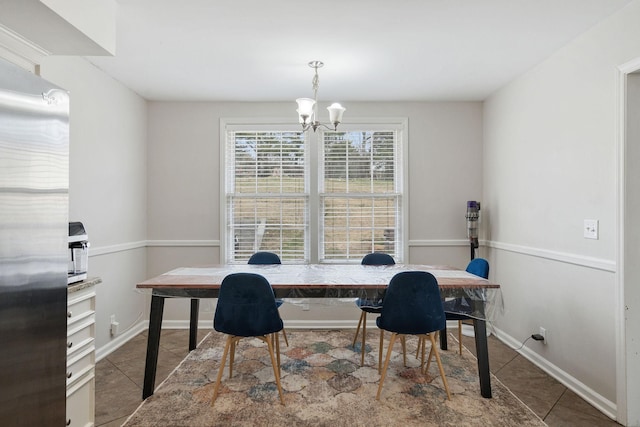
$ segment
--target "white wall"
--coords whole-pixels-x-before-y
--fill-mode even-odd
[[[287,103],[149,102],[148,186],[148,238],[153,246],[148,249],[149,276],[157,275],[178,266],[216,263],[220,261],[220,169],[219,165],[220,141],[219,126],[221,118],[289,118],[297,121],[294,101]],[[408,117],[409,181],[409,263],[446,264],[465,267],[469,259],[464,215],[467,200],[478,200],[482,193],[482,103],[356,103],[345,103],[348,108],[348,121],[357,122],[357,118],[390,117]],[[285,308],[283,316],[290,325],[297,320],[323,319],[342,320],[357,321],[360,312],[351,305],[345,309],[319,310],[304,313],[294,307]],[[187,301],[167,301],[164,318],[167,323],[187,320]],[[213,304],[205,303],[201,309],[201,323],[211,326]]]
[[[490,258],[496,281],[502,285],[506,311],[497,324],[504,338],[519,343],[543,326],[547,329],[548,344],[527,343],[527,354],[610,415],[616,416],[615,322],[617,306],[615,298],[617,191],[616,148],[617,67],[640,55],[640,2],[636,2],[576,39],[538,66],[491,96],[484,105],[484,208],[491,247]],[[583,239],[583,219],[598,219],[600,227],[600,240]]]
[[[70,221],[82,221],[87,231],[90,242],[89,276],[100,276],[104,282],[97,286],[96,317],[96,346],[99,352],[111,342],[109,331],[109,315],[115,314],[122,333],[147,316],[148,306],[145,296],[134,291],[135,284],[146,278],[146,158],[146,142],[147,106],[146,101],[81,58],[53,56],[45,58],[41,67],[42,77],[70,91],[70,159],[69,210]]]

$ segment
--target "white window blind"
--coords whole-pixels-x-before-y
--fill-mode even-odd
[[[304,135],[300,132],[276,131],[245,131],[231,130],[227,132],[226,163],[226,196],[227,252],[226,261],[231,262],[246,262],[255,251],[268,251],[277,253],[284,262],[307,262],[309,258],[309,241],[308,237],[309,223],[309,196],[307,178],[307,158]]]
[[[397,260],[402,260],[401,228],[402,210],[402,167],[398,134],[396,130],[378,130],[374,131],[325,132],[322,135],[321,187],[320,192],[321,223],[320,262],[360,260],[365,254],[376,251],[387,252]]]

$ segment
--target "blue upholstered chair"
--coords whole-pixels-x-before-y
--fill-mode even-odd
[[[466,271],[477,276],[487,279],[489,274],[489,264],[487,260],[483,258],[474,258],[467,266]]]
[[[380,339],[382,348],[385,329],[392,333],[390,339],[384,366],[382,371],[376,399],[379,400],[394,344],[397,338],[403,338],[407,335],[415,335],[423,339],[423,353],[421,366],[424,366],[424,343],[428,337],[431,343],[431,352],[435,355],[448,400],[451,400],[448,385],[436,344],[435,337],[436,332],[444,328],[446,321],[440,293],[436,278],[430,273],[422,271],[409,271],[396,274],[391,280],[387,288],[381,313],[376,322],[381,332]]]
[[[284,406],[283,392],[281,385],[279,367],[280,359],[278,339],[277,333],[283,329],[283,324],[276,305],[273,290],[267,279],[260,275],[251,273],[236,273],[226,276],[221,284],[213,325],[216,331],[227,334],[227,337],[213,393],[212,406],[216,400],[227,357],[230,351],[229,377],[231,379],[236,345],[244,337],[255,337],[264,341],[267,345],[281,402]],[[277,362],[274,353],[274,342],[277,356]]]
[[[281,260],[279,256],[272,252],[266,252],[257,252],[252,255],[249,260],[248,264],[268,265],[273,264],[281,264]]]
[[[457,298],[444,302],[444,308],[446,316],[446,320],[458,320],[458,331],[459,353],[462,354],[462,321],[465,320],[471,319],[471,317],[463,313],[471,314],[473,308],[469,299],[462,297],[464,298]],[[487,260],[482,258],[474,258],[467,266],[466,271],[477,276],[488,279],[489,273],[489,264]]]
[[[366,317],[367,313],[381,313],[382,307],[382,294],[377,298],[358,298],[355,303],[361,310],[361,314],[352,345],[355,349],[355,345],[362,324],[361,366],[364,366],[364,361],[366,338]],[[392,256],[385,253],[375,252],[364,256],[361,262],[362,265],[372,265],[376,266],[385,265],[394,265],[395,262]]]
[[[281,259],[277,254],[270,252],[261,251],[253,254],[248,261],[248,264],[262,265],[266,265],[281,264]],[[278,308],[284,303],[284,299],[276,299],[276,304]],[[283,330],[283,336],[285,340],[285,343],[288,347],[288,338],[284,329]]]

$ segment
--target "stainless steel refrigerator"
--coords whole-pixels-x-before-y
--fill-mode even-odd
[[[68,171],[69,97],[67,92],[20,68],[0,59],[0,426],[64,426],[66,422],[66,328],[68,221]]]

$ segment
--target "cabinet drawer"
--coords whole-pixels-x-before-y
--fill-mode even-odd
[[[95,311],[95,292],[79,292],[68,299],[67,324],[69,326],[81,320],[93,315]]]
[[[67,366],[66,381],[67,387],[71,386],[87,373],[93,371],[95,364],[95,350],[92,339],[91,343],[83,348],[67,360]]]
[[[91,374],[85,376],[77,384],[72,387],[67,389],[66,425],[72,427],[85,427],[94,425],[94,412],[95,380],[92,371]]]
[[[95,334],[95,322],[93,316],[73,325],[73,327],[68,329],[67,336],[67,356],[69,357],[84,346],[93,341]]]

